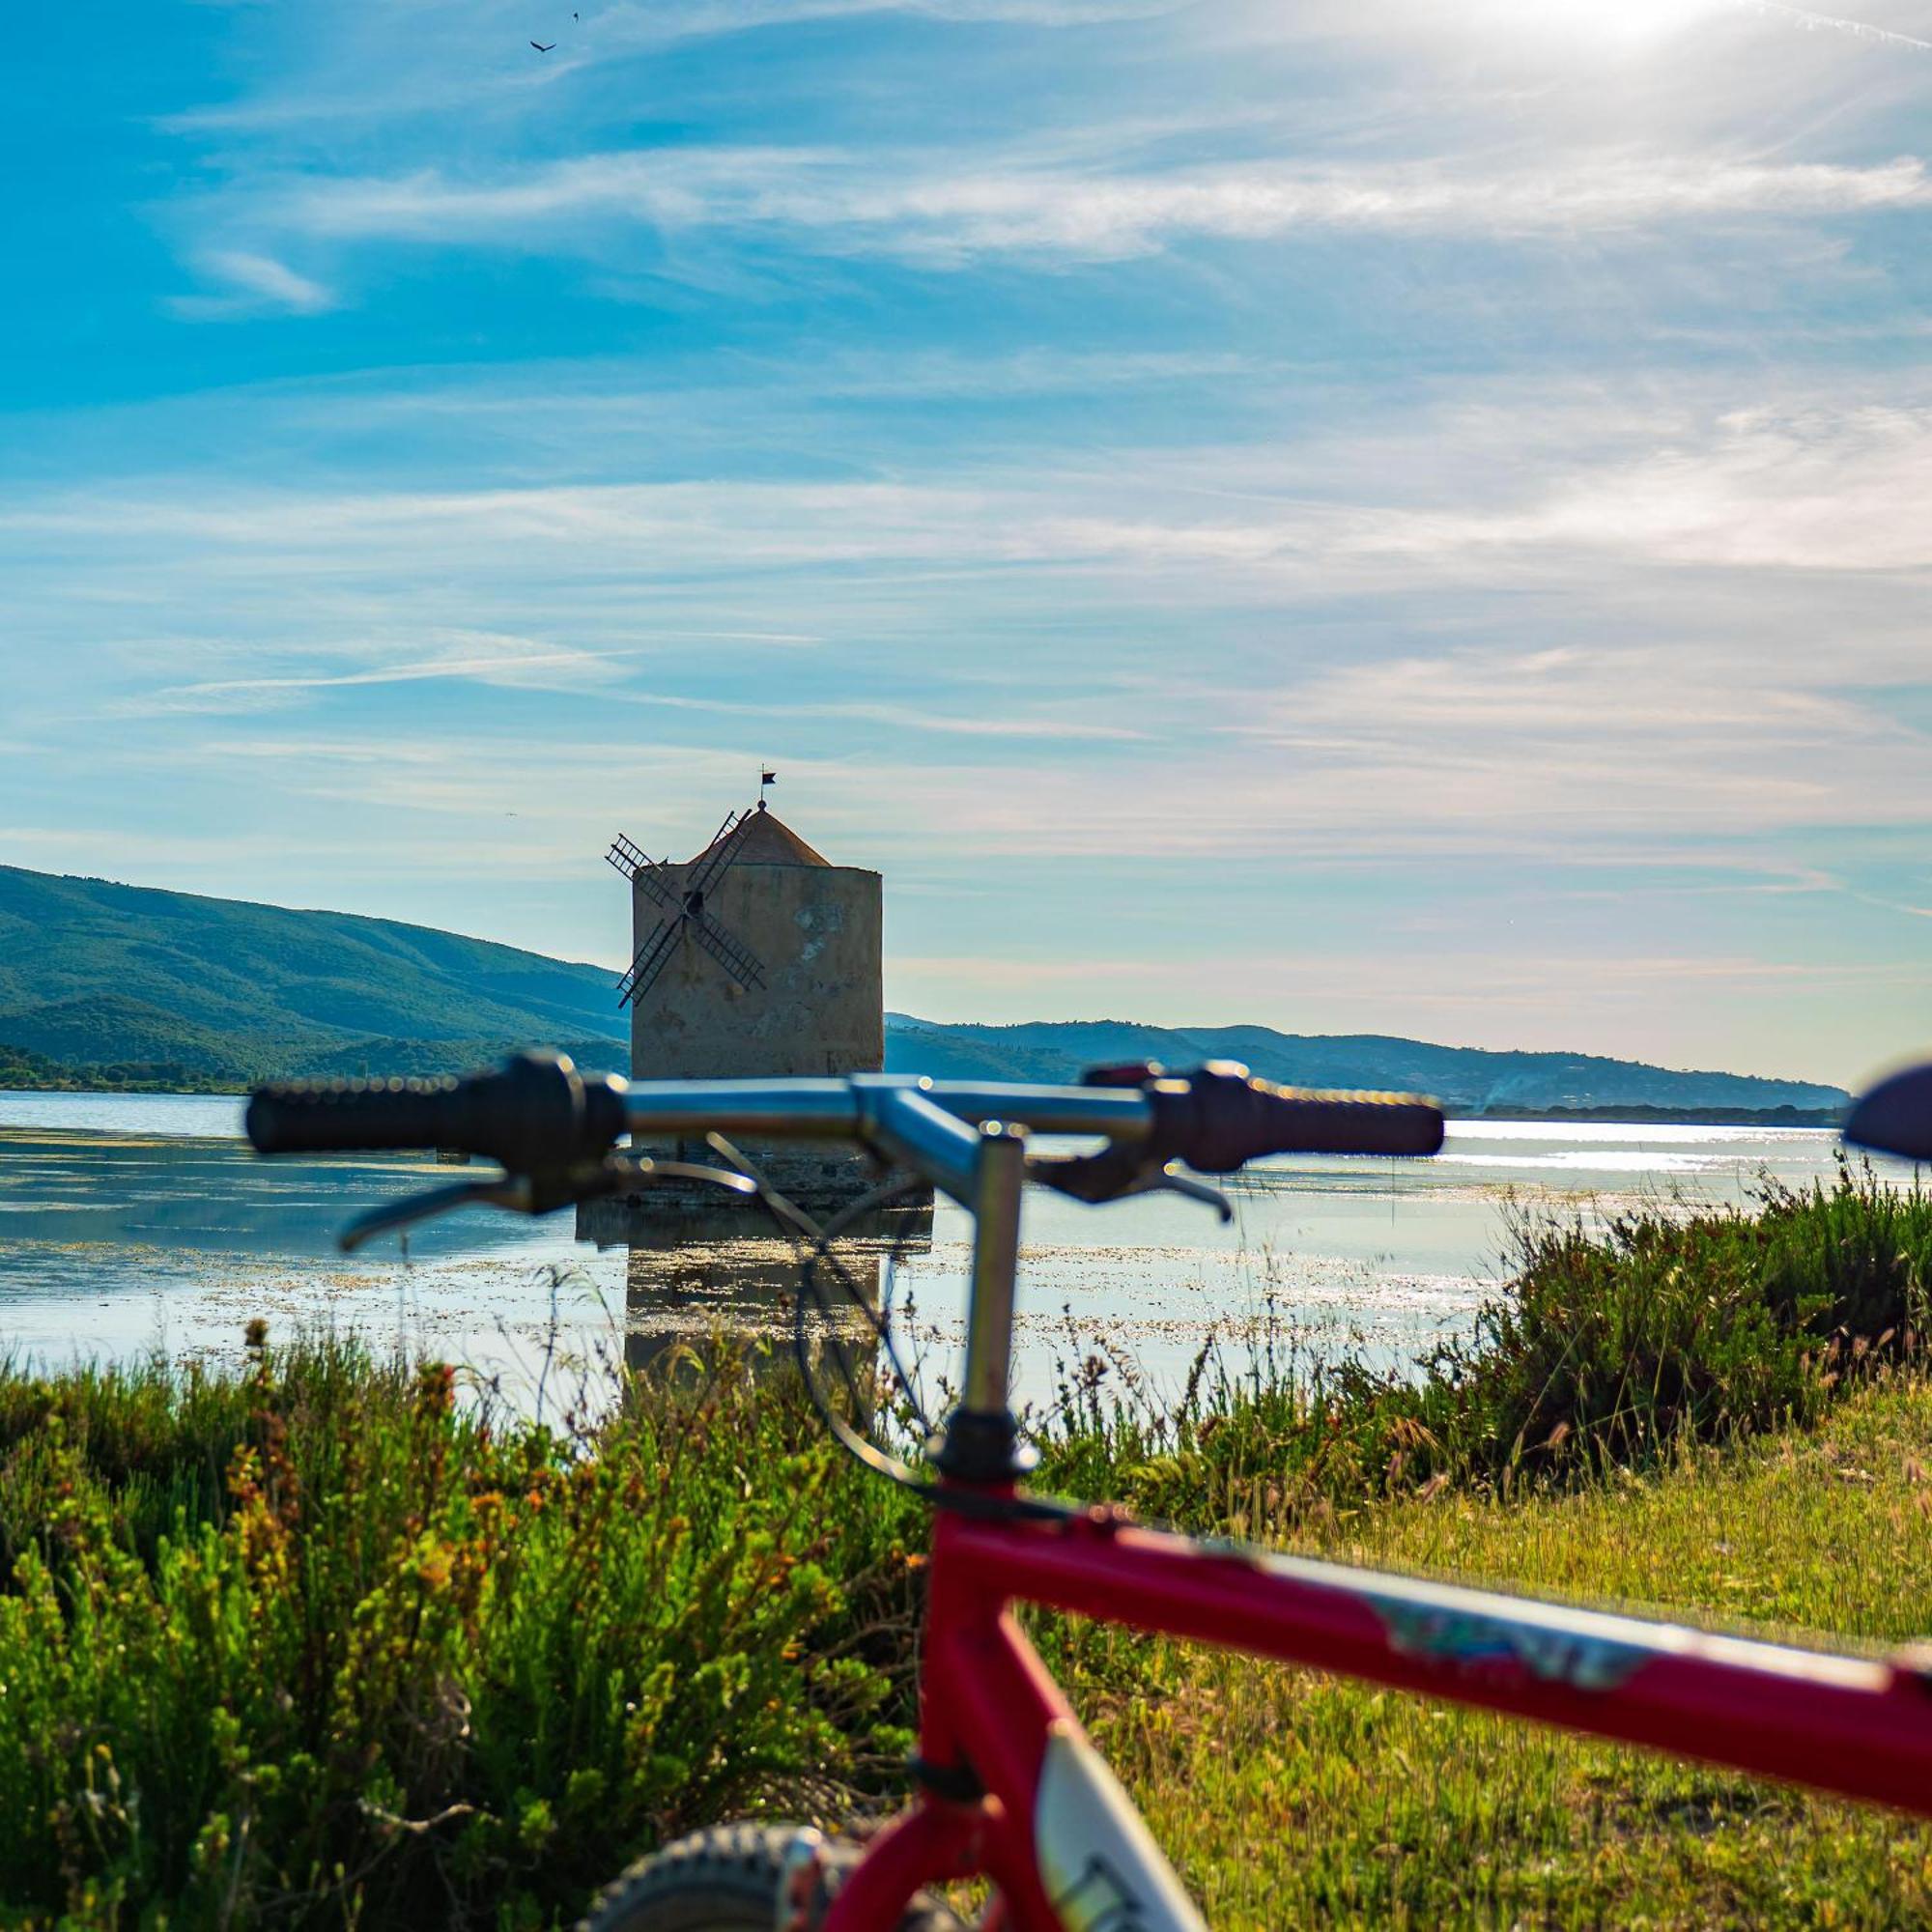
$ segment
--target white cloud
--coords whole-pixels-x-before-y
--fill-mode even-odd
[[[270,255],[239,248],[216,248],[203,251],[196,263],[206,277],[228,285],[226,294],[179,296],[170,300],[173,313],[189,320],[228,320],[268,313],[316,315],[336,306],[336,298],[326,286],[298,272]]]
[[[1832,32],[1872,43],[1912,52],[1932,52],[1932,42],[1869,23],[1780,4],[1776,0],[1736,0],[1737,4],[1774,18],[1787,21],[1803,30]]]
[[[1588,388],[1471,399],[1297,443],[1088,452],[1075,468],[979,472],[968,481],[680,483],[478,490],[217,494],[168,480],[0,508],[0,550],[46,663],[92,650],[91,705],[124,712],[281,710],[414,682],[516,688],[718,743],[775,738],[800,749],[867,748],[822,793],[880,818],[895,848],[1073,857],[1294,855],[1355,864],[1434,851],[1663,850],[1693,825],[1715,839],[1929,822],[1925,740],[1888,695],[1929,674],[1921,586],[1932,564],[1932,403],[1860,382],[1725,406],[1682,392],[1625,409]],[[477,808],[500,765],[488,780],[406,767],[408,810]],[[124,589],[142,628],[105,651],[88,640],[125,619],[64,594],[70,581]],[[1010,623],[1032,607],[1056,613],[1039,632]],[[896,747],[910,731],[936,742],[917,759]]]
[[[821,150],[708,147],[600,154],[464,181],[431,169],[392,178],[331,179],[285,191],[259,211],[266,224],[331,241],[378,239],[558,249],[584,245],[587,230],[615,222],[665,230],[754,229],[785,232],[831,251],[885,251],[956,267],[988,253],[1036,253],[1094,260],[1140,254],[1192,237],[1260,240],[1305,232],[1377,232],[1531,238],[1635,230],[1660,223],[1850,214],[1932,207],[1932,178],[1914,155],[1869,165],[1770,161],[1707,154],[1576,153],[1495,167],[1438,159],[1365,162],[1343,168],[1263,162],[1136,172],[952,162],[940,168],[916,153],[885,157]]]
[[[276,708],[316,691],[459,679],[494,686],[562,691],[594,689],[623,675],[612,659],[636,653],[602,653],[546,644],[523,638],[469,632],[451,637],[443,653],[434,657],[384,661],[349,668],[208,679],[164,688],[114,707],[124,715],[156,712],[242,712]],[[354,643],[337,648],[357,651]]]
[[[1846,671],[1793,651],[1700,639],[1678,644],[1504,651],[1473,649],[1339,668],[1281,691],[1267,715],[1238,728],[1246,738],[1274,748],[1344,825],[1408,823],[1475,837],[1529,835],[1551,850],[1567,839],[1662,838],[1690,826],[1706,838],[1824,825],[1932,825],[1932,793],[1924,784],[1927,740],[1888,716],[1881,692],[1831,690]]]
[[[1071,468],[973,472],[952,481],[680,481],[457,490],[222,492],[167,483],[0,504],[0,531],[30,539],[37,554],[107,554],[157,573],[246,570],[258,582],[324,578],[338,596],[348,585],[457,567],[497,583],[567,584],[573,603],[595,597],[611,573],[673,582],[698,570],[743,575],[838,564],[1101,572],[1117,582],[1175,580],[1182,595],[1239,581],[1274,594],[1385,592],[1403,584],[1563,582],[1613,561],[1651,580],[1690,570],[1889,578],[1932,567],[1932,403],[1906,389],[1880,403],[1864,386],[1737,408],[1668,401],[1646,412],[1585,395],[1519,391],[1510,406],[1447,410],[1278,446],[1095,451]],[[783,642],[809,641],[821,631],[718,623],[667,629],[667,640],[697,635]]]
[[[588,18],[546,29],[555,51],[540,57],[529,47],[529,10],[499,0],[414,0],[405,19],[381,0],[341,0],[328,11],[327,32],[291,36],[298,51],[291,71],[248,96],[166,116],[159,124],[171,132],[216,136],[275,136],[325,123],[333,130],[468,111],[497,117],[539,110],[599,71],[643,61],[680,43],[895,14],[963,27],[1088,29],[1185,12],[1187,0],[620,0],[598,6]]]

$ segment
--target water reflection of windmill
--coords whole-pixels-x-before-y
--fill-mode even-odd
[[[702,1360],[721,1338],[745,1350],[754,1372],[789,1373],[801,1256],[797,1243],[775,1233],[748,1228],[745,1217],[729,1208],[662,1215],[630,1235],[626,1269],[625,1357],[632,1372],[675,1373],[685,1357],[679,1345],[692,1345]],[[888,1256],[926,1256],[931,1250],[932,1209],[867,1216],[837,1245],[845,1290],[877,1311]],[[870,1325],[843,1294],[833,1294],[830,1319],[810,1318],[817,1348],[841,1358],[865,1386],[880,1364]]]

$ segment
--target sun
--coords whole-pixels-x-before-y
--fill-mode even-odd
[[[1641,47],[1661,43],[1723,12],[1732,11],[1747,0],[1518,0],[1507,9],[1514,21],[1527,30],[1607,46]]]

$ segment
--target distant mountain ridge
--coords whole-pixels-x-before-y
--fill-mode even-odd
[[[622,1069],[628,1063],[628,1027],[611,971],[400,922],[222,899],[0,867],[0,1050],[13,1078],[47,1079],[47,1066],[111,1069],[115,1087],[149,1080],[237,1085],[267,1077],[443,1072],[484,1064],[524,1043],[560,1045],[590,1068]],[[887,1066],[943,1077],[1066,1080],[1093,1064],[1151,1058],[1182,1066],[1208,1058],[1238,1058],[1268,1078],[1311,1086],[1379,1087],[1433,1093],[1458,1113],[1640,1108],[1764,1113],[1782,1108],[1836,1111],[1848,1098],[1838,1088],[1719,1072],[1681,1071],[1594,1056],[1454,1048],[1388,1036],[1294,1036],[1259,1026],[1169,1029],[1117,1021],[951,1024],[888,1014]]]
[[[1211,1057],[1242,1061],[1260,1075],[1288,1084],[1336,1088],[1377,1088],[1431,1094],[1459,1115],[1500,1111],[1585,1111],[1621,1106],[1715,1112],[1836,1112],[1850,1097],[1838,1087],[1713,1071],[1680,1070],[1583,1054],[1451,1047],[1380,1035],[1296,1036],[1255,1025],[1176,1029],[1119,1022],[1035,1022],[1004,1027],[939,1024],[895,1013],[888,1016],[887,1066],[939,1077],[1065,1080],[1090,1065],[1151,1059],[1180,1067]]]

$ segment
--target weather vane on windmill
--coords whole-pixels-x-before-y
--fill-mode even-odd
[[[766,790],[777,782],[778,773],[773,769],[765,768],[761,763],[761,772],[757,804],[757,809],[761,811],[769,810],[765,795]]]

